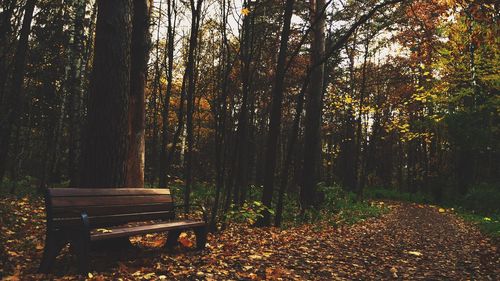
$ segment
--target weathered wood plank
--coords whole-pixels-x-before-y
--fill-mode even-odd
[[[135,195],[131,196],[127,195],[128,196],[102,196],[62,197],[52,197],[51,203],[53,207],[67,207],[74,206],[72,207],[91,206],[100,206],[123,205],[138,205],[143,204],[166,203],[172,203],[172,197],[168,195],[159,196],[157,195]]]
[[[105,232],[105,233],[94,230],[91,235],[91,241],[101,240],[120,237],[124,237],[143,234],[173,230],[182,229],[201,227],[206,225],[206,223],[202,221],[193,221],[185,220],[183,221],[177,221],[165,223],[148,225],[143,226],[127,227],[109,228],[110,232]]]
[[[162,188],[49,188],[48,191],[51,197],[69,197],[73,196],[77,197],[82,196],[117,196],[140,195],[170,195],[170,189]]]

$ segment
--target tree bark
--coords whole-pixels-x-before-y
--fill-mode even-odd
[[[75,15],[72,39],[72,44],[70,45],[71,69],[68,103],[69,123],[68,134],[69,132],[68,173],[70,181],[69,186],[77,186],[79,183],[79,154],[81,146],[81,136],[80,131],[82,114],[81,116],[82,97],[83,95],[84,62],[81,57],[84,55],[83,44],[85,39],[84,30],[84,23],[86,6],[86,2],[83,0],[78,0],[74,3],[75,11]]]
[[[167,32],[168,36],[167,41],[167,50],[168,64],[166,72],[167,76],[167,87],[163,106],[162,117],[163,118],[162,125],[162,134],[160,154],[160,177],[159,182],[161,187],[165,187],[167,183],[168,149],[167,151],[168,137],[169,116],[170,108],[170,100],[172,92],[173,68],[174,53],[175,27],[175,17],[173,18],[173,13],[175,4],[175,0],[167,0],[167,13],[168,21]]]
[[[265,163],[266,167],[264,178],[264,185],[263,189],[262,202],[266,207],[270,208],[272,203],[272,199],[274,188],[274,177],[275,175],[278,139],[280,131],[280,126],[282,114],[282,104],[284,88],[284,80],[286,72],[286,55],[288,47],[288,41],[290,34],[290,30],[291,18],[293,14],[293,10],[294,0],[286,0],[283,18],[283,28],[281,33],[280,46],[276,68],[275,78],[272,92],[271,111],[270,116],[269,133],[267,141],[266,155],[266,159]],[[271,214],[267,211],[265,211],[262,218],[256,224],[260,226],[269,226]]]
[[[196,87],[195,82],[195,56],[198,40],[198,30],[199,30],[201,7],[204,0],[197,0],[196,5],[194,0],[190,0],[191,8],[191,12],[192,16],[190,40],[188,58],[188,62],[186,71],[188,78],[188,83],[186,101],[187,101],[186,120],[186,125],[187,137],[186,139],[188,148],[185,157],[185,180],[184,201],[186,214],[189,211],[190,196],[193,180],[192,170],[193,166],[193,154],[194,146],[193,129],[194,97]]]
[[[221,11],[222,19],[220,28],[221,28],[222,37],[221,48],[221,70],[220,70],[222,82],[219,89],[215,114],[216,125],[215,136],[215,152],[216,186],[214,202],[212,208],[209,226],[212,231],[216,231],[216,222],[221,193],[224,187],[225,167],[225,153],[226,149],[224,147],[226,136],[225,132],[226,128],[227,110],[227,101],[229,76],[232,65],[230,62],[230,51],[228,42],[227,31],[228,8],[225,0],[222,0]]]
[[[128,127],[130,84],[131,57],[130,48],[132,28],[131,23],[132,0],[99,0],[93,66],[88,108],[88,121],[83,152],[82,178],[81,183],[82,187],[126,187],[126,179],[128,147]]]
[[[17,48],[14,57],[14,65],[12,77],[11,90],[7,95],[0,114],[2,114],[0,122],[0,182],[1,182],[5,173],[12,132],[13,128],[18,124],[19,119],[22,114],[23,108],[24,95],[23,86],[28,48],[28,41],[31,28],[31,24],[36,1],[34,0],[27,0],[25,6],[25,10]]]
[[[150,0],[134,0],[133,5],[133,23],[131,43],[131,64],[130,85],[129,108],[129,141],[128,154],[127,159],[126,186],[131,187],[144,187],[144,181],[145,125],[145,90],[147,78],[147,64],[149,59],[150,39],[149,25],[150,21]]]
[[[311,45],[311,63],[312,69],[310,86],[306,97],[307,103],[305,121],[304,150],[303,179],[300,192],[301,209],[305,209],[315,205],[315,201],[319,169],[319,155],[321,143],[320,134],[321,110],[321,102],[323,94],[324,62],[320,62],[325,53],[325,22],[326,18],[324,13],[319,13],[323,8],[325,4],[325,0],[312,0],[310,3],[311,17],[311,22],[319,22],[313,29],[313,37]]]
[[[302,88],[300,92],[297,97],[297,101],[295,111],[295,117],[293,123],[292,129],[290,133],[284,162],[281,173],[281,179],[279,189],[279,195],[277,204],[276,209],[275,221],[274,223],[276,227],[282,226],[281,225],[285,191],[287,187],[288,183],[290,169],[292,162],[296,143],[298,135],[301,116],[303,111],[304,103],[304,97],[310,80],[308,75],[306,75]],[[309,74],[309,71],[305,72]]]

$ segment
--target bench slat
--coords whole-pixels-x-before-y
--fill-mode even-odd
[[[172,197],[168,195],[161,196],[151,195],[142,195],[140,196],[96,196],[74,197],[53,197],[51,202],[53,207],[70,207],[93,206],[99,206],[122,205],[133,205],[153,203],[172,203]]]
[[[69,197],[76,196],[74,197],[89,196],[116,196],[139,195],[170,195],[170,190],[165,188],[50,188],[49,193],[51,197]]]
[[[157,224],[141,226],[130,227],[108,228],[112,231],[103,233],[94,231],[91,235],[91,240],[93,241],[121,237],[137,235],[171,230],[200,227],[206,225],[206,223],[202,221],[194,221],[187,220],[183,221],[179,221]]]
[[[122,225],[131,222],[147,221],[160,220],[170,220],[174,219],[175,214],[171,211],[165,211],[163,212],[135,213],[127,214],[120,214],[104,216],[99,216],[95,217],[89,216],[90,228],[96,228],[117,225]],[[53,224],[55,228],[64,227],[77,227],[81,226],[81,219],[78,217],[72,217],[68,218],[62,218],[54,220]]]
[[[69,218],[73,217],[80,218],[80,214],[85,211],[90,217],[101,216],[113,215],[117,214],[138,213],[157,212],[168,211],[173,211],[173,203],[168,203],[143,204],[139,205],[123,205],[101,206],[85,206],[75,207],[71,206],[67,207],[54,207],[52,210],[52,214],[53,218]]]

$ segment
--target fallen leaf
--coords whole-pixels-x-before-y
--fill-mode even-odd
[[[98,232],[105,233],[111,233],[112,231],[113,230],[102,228],[100,228],[95,230]]]
[[[422,256],[423,254],[421,252],[415,251],[409,251],[406,253],[416,256]]]
[[[180,234],[178,239],[179,243],[181,243],[184,247],[188,247],[188,248],[192,247],[194,243],[189,239],[188,238],[187,233],[184,233],[184,232]]]
[[[148,273],[142,276],[143,279],[147,279],[148,280],[153,278],[154,276],[155,278],[155,274],[153,271],[152,273]]]

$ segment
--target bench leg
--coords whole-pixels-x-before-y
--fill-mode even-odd
[[[74,247],[76,251],[78,265],[78,269],[81,274],[86,275],[89,271],[89,266],[90,258],[89,260],[90,246],[90,242],[88,238],[83,235],[80,239],[76,239],[74,242]]]
[[[196,249],[199,250],[203,250],[205,247],[207,239],[208,231],[207,227],[205,226],[203,227],[195,228],[194,231],[196,238]]]
[[[175,246],[177,245],[179,236],[181,232],[182,231],[176,230],[172,230],[168,232],[167,239],[165,246],[166,247],[168,251],[172,251]]]
[[[66,243],[66,240],[60,235],[56,233],[46,234],[46,239],[45,244],[44,251],[41,263],[38,270],[38,273],[49,273],[51,270],[55,260],[57,256]]]

